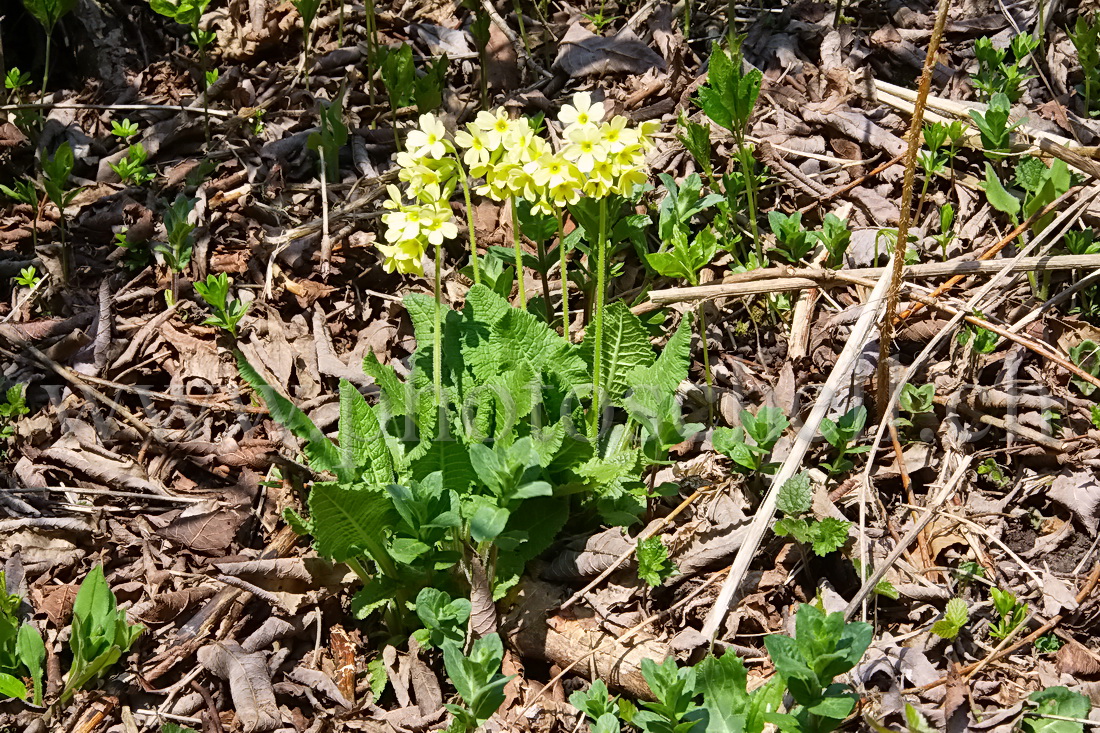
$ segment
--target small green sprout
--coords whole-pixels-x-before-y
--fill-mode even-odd
[[[950,244],[956,237],[953,227],[955,212],[954,207],[949,203],[940,208],[939,217],[939,233],[932,235],[932,239],[937,242],[941,249],[943,259],[947,260],[947,251]]]
[[[111,134],[125,141],[127,141],[138,134],[139,130],[139,124],[132,122],[128,117],[121,122],[112,121]]]
[[[13,67],[6,72],[4,84],[5,88],[15,93],[24,87],[28,86],[32,83],[32,79],[29,73],[23,72],[17,67]]]
[[[1069,355],[1073,363],[1092,376],[1100,376],[1100,343],[1087,339],[1069,349]],[[1097,390],[1095,385],[1079,377],[1072,377],[1071,382],[1084,396],[1089,397]]]
[[[960,598],[952,598],[946,605],[943,617],[932,625],[931,632],[936,635],[948,640],[954,640],[969,620],[969,615],[966,602]]]
[[[919,387],[907,382],[902,388],[899,398],[899,406],[902,411],[910,413],[914,417],[932,411],[935,386],[930,383]],[[913,422],[906,418],[897,418],[895,421],[896,425],[904,427],[913,427]]]
[[[204,323],[225,329],[233,338],[237,338],[237,326],[239,322],[248,311],[250,304],[238,299],[229,300],[229,291],[230,281],[224,272],[217,275],[208,275],[205,282],[198,281],[194,285],[195,289],[214,311],[214,315],[207,317]]]
[[[130,146],[126,156],[117,163],[110,163],[110,167],[123,182],[140,186],[153,180],[155,174],[147,169],[144,165],[148,158],[148,154],[142,143],[138,142]]]
[[[1100,16],[1094,15],[1087,18],[1083,13],[1078,15],[1074,29],[1068,33],[1077,53],[1083,76],[1083,84],[1077,88],[1084,101],[1085,114],[1089,116],[1100,116]]]
[[[1035,648],[1038,652],[1046,654],[1056,652],[1064,645],[1064,642],[1051,632],[1036,639],[1034,643]]]
[[[990,636],[995,639],[1002,640],[1006,638],[1022,624],[1027,616],[1028,604],[1019,602],[1016,596],[1010,591],[1003,591],[998,588],[994,587],[990,589],[991,595],[998,620],[990,625]]]
[[[21,286],[32,289],[36,287],[42,279],[37,273],[35,266],[32,265],[20,270],[20,274],[13,278],[13,282]]]
[[[154,247],[154,251],[161,254],[169,268],[174,272],[179,273],[189,265],[193,249],[193,232],[195,225],[190,223],[189,218],[197,201],[186,197],[180,194],[164,213],[164,220],[168,243],[157,243]]]
[[[50,68],[51,48],[51,43],[53,32],[60,19],[70,12],[76,7],[78,0],[23,0],[24,5],[29,13],[39,22],[45,32],[46,37],[45,54],[45,66],[43,76],[42,90],[44,94],[47,87]]]
[[[800,212],[786,215],[779,211],[771,211],[768,217],[770,226],[779,246],[771,249],[769,253],[774,253],[793,264],[797,263],[813,250],[816,239],[802,225]]]
[[[971,78],[983,101],[990,100],[995,94],[1004,94],[1010,103],[1018,101],[1022,95],[1024,83],[1034,77],[1024,75],[1022,68],[1023,61],[1039,46],[1039,39],[1028,34],[1019,34],[1012,39],[1009,49],[996,49],[989,38],[980,38],[975,42],[974,51],[980,68]],[[1010,64],[1006,63],[1007,51],[1011,50],[1014,62]]]
[[[670,561],[666,547],[659,537],[653,536],[638,542],[635,548],[635,553],[639,578],[652,587],[658,586],[677,572],[676,566]]]
[[[851,235],[847,220],[828,212],[823,219],[821,231],[812,233],[824,247],[828,253],[828,257],[826,261],[826,266],[832,268],[838,268],[842,266],[845,253],[850,245]]]
[[[777,508],[785,517],[775,522],[774,531],[777,536],[790,536],[798,542],[810,546],[815,554],[822,557],[837,550],[847,542],[850,522],[832,517],[817,519],[812,514],[812,487],[808,473],[802,472],[788,479],[780,488],[777,500]]]
[[[984,154],[991,160],[996,161],[1006,158],[1010,148],[1012,131],[1023,121],[1009,122],[1011,104],[1008,97],[1000,91],[992,96],[984,113],[972,109],[969,114],[978,128]]]
[[[863,431],[867,418],[867,409],[862,404],[848,411],[835,422],[828,418],[823,418],[820,427],[820,432],[837,453],[832,461],[822,463],[823,467],[832,475],[838,475],[846,472],[855,467],[849,456],[869,451],[871,446],[863,446],[853,447],[852,444]]]
[[[320,118],[321,122],[319,131],[310,134],[307,140],[307,146],[312,150],[317,151],[322,162],[326,181],[332,184],[340,181],[339,160],[339,150],[347,142],[348,136],[347,126],[343,121],[343,94],[341,90],[331,102],[320,101]]]
[[[1012,480],[1005,474],[1005,469],[992,458],[986,458],[977,468],[977,475],[984,476],[992,482],[996,487],[1003,488],[1009,484]]]
[[[3,401],[0,401],[0,438],[11,438],[15,433],[12,423],[17,418],[29,413],[29,409],[26,405],[25,396],[25,386],[21,384],[16,384],[6,390]],[[4,586],[0,586],[1,591]]]

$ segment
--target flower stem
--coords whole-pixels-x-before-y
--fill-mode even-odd
[[[540,271],[545,311],[545,316],[547,324],[552,327],[554,319],[552,313],[549,280],[547,272],[551,266],[545,264],[547,260],[545,241],[539,240],[536,243],[540,264],[540,268],[545,266],[545,269]]]
[[[518,291],[519,308],[526,310],[526,304],[525,279],[523,272],[523,265],[521,243],[520,244],[521,237],[519,225],[516,198],[515,196],[510,197],[515,260],[516,271],[515,273]]]
[[[558,230],[560,265],[560,274],[562,285],[561,303],[562,315],[562,334],[567,341],[571,341],[569,332],[570,324],[570,316],[568,302],[568,281],[567,261],[565,245],[564,225],[563,212],[559,209],[555,208]]]
[[[442,254],[443,246],[440,244],[436,246],[434,283],[435,289],[435,321],[433,333],[433,384],[435,392],[435,398],[439,407],[439,414],[437,419],[442,420],[445,413],[443,406],[442,381],[442,270],[443,261]],[[437,432],[442,428],[441,424],[437,428]]]
[[[714,407],[713,378],[709,358],[709,350],[707,336],[707,324],[704,307],[706,302],[700,302],[698,306],[698,312],[700,323],[700,333],[703,355],[704,376],[707,388],[708,417],[710,426],[713,426],[714,418]]]
[[[593,376],[592,415],[591,427],[598,440],[600,418],[602,381],[603,319],[605,303],[606,275],[606,241],[607,219],[607,201],[606,197],[599,200],[599,226],[597,242],[597,280],[595,298],[594,323]]]
[[[475,285],[480,283],[479,260],[477,252],[473,207],[468,177],[465,169],[457,152],[452,149],[453,156],[459,171],[459,179],[461,183],[465,202],[469,237],[469,247]]]

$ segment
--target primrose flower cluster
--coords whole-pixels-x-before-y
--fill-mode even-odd
[[[614,193],[625,195],[648,180],[644,165],[645,154],[652,148],[657,122],[645,122],[631,129],[626,119],[618,115],[606,122],[604,103],[593,102],[589,93],[579,93],[558,114],[564,144],[555,152],[548,140],[538,135],[527,118],[510,119],[504,109],[479,112],[474,121],[455,134],[453,144],[447,140],[444,124],[433,114],[421,115],[418,128],[408,134],[405,151],[398,154],[399,178],[405,185],[404,191],[393,185],[388,186],[389,200],[384,203],[385,244],[379,244],[387,272],[422,273],[422,258],[429,245],[437,245],[458,235],[449,202],[457,186],[469,186],[468,176],[482,181],[475,192],[501,202],[524,198],[542,213],[555,214],[584,197],[598,199]]]

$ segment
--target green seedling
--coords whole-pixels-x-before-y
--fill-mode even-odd
[[[381,59],[380,64],[382,80],[388,94],[391,109],[396,123],[397,110],[414,104],[420,114],[438,109],[442,103],[442,91],[449,62],[446,54],[426,65],[422,73],[418,75],[413,59],[413,54],[411,46],[404,44],[396,49],[382,48],[380,53]]]
[[[463,733],[476,730],[492,716],[505,700],[504,687],[513,676],[505,676],[499,672],[504,653],[500,636],[494,633],[475,641],[469,655],[463,655],[460,646],[450,642],[443,647],[444,665],[448,676],[462,700],[462,704],[447,704],[446,707],[454,717],[447,733]]]
[[[943,617],[935,622],[930,629],[932,633],[946,640],[954,640],[969,621],[968,607],[965,601],[960,598],[952,598],[946,605]]]
[[[623,16],[605,15],[602,6],[602,0],[601,1],[601,9],[595,13],[586,13],[581,15],[591,23],[596,32],[601,32],[607,26],[614,21],[621,18]]]
[[[11,438],[15,433],[13,422],[18,418],[29,413],[29,409],[26,405],[25,398],[25,386],[21,384],[15,384],[4,392],[4,398],[0,403],[0,438]]]
[[[217,275],[208,275],[205,282],[198,282],[194,284],[195,289],[213,310],[215,315],[207,317],[204,322],[207,325],[212,325],[226,330],[232,338],[237,339],[237,325],[247,312],[251,304],[238,299],[229,300],[229,287],[231,282],[224,272]]]
[[[934,385],[930,383],[917,387],[907,382],[902,388],[899,398],[899,406],[902,412],[906,412],[914,417],[931,412],[933,408],[933,400],[935,392]],[[898,417],[894,423],[900,427],[914,427],[911,419]]]
[[[960,587],[965,587],[975,579],[985,577],[985,569],[978,563],[974,561],[966,561],[959,564],[953,574]]]
[[[683,133],[678,133],[678,138],[703,172],[713,190],[718,188],[711,159],[712,153],[712,145],[709,126],[690,121],[682,111],[676,122]]]
[[[1072,691],[1065,687],[1057,686],[1034,692],[1028,696],[1028,701],[1035,704],[1035,709],[1025,711],[1020,726],[1022,733],[1084,733],[1085,727],[1081,721],[1088,719],[1092,706],[1090,699],[1084,695]]]
[[[1073,363],[1092,376],[1100,376],[1100,344],[1091,340],[1085,340],[1069,349],[1069,355]],[[1096,388],[1094,384],[1079,377],[1072,377],[1071,382],[1084,396],[1089,397],[1095,392]]]
[[[884,579],[877,582],[873,592],[876,594],[892,600],[896,600],[900,597],[900,593],[892,583]],[[863,565],[858,558],[852,558],[853,566],[860,578],[864,581],[869,579],[870,573],[866,572]]]
[[[1023,62],[1038,48],[1039,39],[1026,33],[1014,36],[1009,49],[999,49],[993,46],[991,39],[983,37],[976,40],[974,50],[978,65],[978,72],[971,77],[982,101],[987,101],[997,94],[1004,94],[1010,102],[1015,103],[1022,96],[1024,83],[1034,77],[1025,75],[1022,69]],[[1006,63],[1007,51],[1012,51],[1013,63]]]
[[[1019,602],[1014,593],[993,587],[990,591],[998,621],[991,624],[989,628],[990,636],[995,639],[1002,640],[1006,638],[1016,630],[1024,621],[1027,616],[1028,604]]]
[[[124,141],[127,141],[138,134],[139,130],[138,124],[131,121],[130,119],[126,118],[122,122],[112,121],[111,134],[119,138]]]
[[[1090,405],[1090,419],[1092,424],[1094,428],[1100,430],[1100,405]]]
[[[1069,36],[1077,52],[1077,57],[1082,69],[1083,82],[1077,89],[1084,101],[1084,109],[1086,116],[1100,116],[1100,16],[1094,15],[1087,17],[1082,13],[1078,15],[1073,31],[1069,31]]]
[[[61,229],[63,242],[65,233],[65,219],[64,210],[80,192],[79,188],[74,189],[69,187],[69,180],[75,163],[72,149],[67,141],[61,144],[52,156],[43,156],[42,160],[43,178],[43,187],[49,199],[58,209],[61,221]]]
[[[734,470],[744,474],[759,472],[768,475],[772,474],[779,465],[766,460],[777,442],[790,423],[779,408],[761,407],[755,416],[747,410],[742,410],[740,414],[741,426],[730,428],[720,427],[713,430],[712,441],[715,449],[731,459]]]
[[[23,0],[24,5],[29,13],[35,18],[42,27],[46,36],[45,57],[42,91],[44,95],[47,88],[50,68],[51,48],[51,42],[54,29],[59,21],[76,7],[78,0]]]
[[[1100,254],[1100,240],[1096,239],[1094,230],[1090,227],[1082,230],[1067,231],[1064,235],[1064,242],[1067,250],[1070,254],[1079,255],[1085,255]]]
[[[213,86],[220,78],[220,71],[216,69],[205,71],[205,84],[207,89]]]
[[[843,265],[844,256],[850,244],[851,236],[847,221],[829,212],[825,217],[820,231],[812,233],[827,251],[826,267],[839,268]]]
[[[18,202],[37,208],[39,200],[39,193],[34,181],[29,178],[25,178],[14,182],[12,188],[0,183],[0,191],[6,196]]]
[[[157,242],[152,249],[162,256],[166,265],[177,274],[187,268],[190,262],[194,246],[193,233],[196,226],[188,221],[198,200],[188,198],[181,194],[175,200],[165,211],[164,220],[167,242]]]
[[[975,354],[990,354],[995,351],[999,341],[999,336],[994,332],[982,327],[967,325],[957,335],[956,340],[961,346],[971,343]],[[984,314],[980,311],[974,311],[977,317],[984,318]]]
[[[652,588],[661,585],[664,581],[677,573],[676,566],[670,561],[666,547],[659,537],[654,536],[639,541],[635,548],[638,576]]]
[[[587,716],[593,723],[597,724],[607,716],[611,716],[618,725],[618,706],[614,697],[610,696],[607,686],[602,679],[596,679],[586,691],[576,691],[569,696],[569,703]],[[617,727],[613,729],[617,732],[621,729]]]
[[[973,109],[969,113],[978,129],[984,153],[990,160],[997,161],[1004,159],[1010,151],[1011,145],[1011,132],[1021,124],[1023,120],[1009,123],[1011,102],[1005,94],[999,92],[994,94],[988,103],[987,110],[983,113]]]
[[[110,163],[110,167],[123,182],[140,186],[153,180],[155,174],[149,171],[144,165],[149,156],[142,143],[138,142],[130,146],[126,156],[117,163]]]
[[[768,216],[770,227],[778,242],[778,246],[769,251],[794,264],[799,262],[815,248],[815,237],[802,226],[800,212],[786,215],[778,211],[771,211]]]
[[[97,565],[88,574],[82,582],[74,601],[72,627],[69,645],[74,659],[59,700],[66,702],[74,692],[106,673],[133,644],[145,628],[139,624],[130,624],[126,618],[126,611],[117,609],[117,599],[105,581],[102,565]]]
[[[433,588],[423,588],[416,597],[415,606],[416,613],[423,627],[415,632],[413,636],[422,648],[440,648],[449,643],[460,647],[464,644],[466,636],[466,627],[470,617],[471,605],[470,600],[463,598],[453,598],[443,591]]]
[[[1041,653],[1046,654],[1057,652],[1065,643],[1053,633],[1049,633],[1041,636],[1034,641],[1035,650]]]
[[[15,98],[19,91],[32,83],[32,79],[29,73],[23,72],[17,67],[13,67],[6,72],[4,83],[5,88],[11,92],[10,98]]]
[[[1008,485],[1011,481],[1010,477],[1006,474],[1006,469],[995,461],[993,458],[987,458],[977,467],[976,471],[979,476],[984,476],[999,488],[1003,488]],[[979,577],[984,577],[984,570],[982,570]]]
[[[774,527],[775,535],[783,537],[790,536],[796,541],[811,548],[816,556],[823,557],[839,549],[847,542],[850,522],[832,517],[817,520],[812,513],[812,485],[808,474],[802,472],[790,478],[781,486],[777,499],[777,508],[784,515],[782,519],[777,520]]]
[[[33,265],[26,268],[22,268],[18,276],[13,277],[13,282],[20,286],[32,289],[36,287],[41,280],[37,273],[36,269]]]
[[[939,233],[932,235],[932,239],[940,246],[943,259],[946,261],[947,257],[947,249],[950,244],[956,237],[953,227],[955,212],[954,207],[948,203],[941,207],[938,218],[939,226]]]
[[[761,264],[765,261],[762,242],[758,232],[757,214],[758,182],[753,152],[746,140],[747,130],[762,84],[762,72],[754,68],[745,73],[740,41],[732,40],[729,54],[721,50],[717,43],[713,44],[708,68],[707,83],[698,89],[696,102],[712,122],[730,131],[733,135],[743,183],[742,189],[745,195],[749,224],[755,246],[756,261]],[[726,190],[727,198],[732,194],[732,188],[727,180]]]
[[[199,51],[200,61],[200,79],[202,83],[205,134],[208,144],[210,137],[207,70],[207,49],[216,39],[216,35],[213,31],[201,29],[201,20],[211,0],[148,0],[153,11],[189,28],[191,40]]]
[[[149,265],[152,260],[152,253],[147,241],[135,241],[130,238],[128,229],[125,228],[114,234],[114,241],[117,246],[125,250],[122,259],[125,266],[131,270],[139,270]]]
[[[836,677],[849,671],[857,664],[871,642],[873,630],[869,624],[859,622],[845,623],[843,613],[826,614],[814,606],[802,604],[796,614],[796,634],[794,638],[776,635],[765,636],[765,645],[778,673],[784,679],[788,691],[796,703],[788,713],[764,713],[764,719],[778,726],[781,731],[803,733],[825,733],[836,729],[853,710],[858,698],[846,685],[834,682]]]
[[[33,702],[37,707],[42,705],[44,663],[46,654],[43,640],[37,629],[29,623],[21,619],[21,608],[23,602],[19,595],[7,592],[5,572],[0,571],[0,698],[14,698],[26,700],[30,695],[23,681],[24,676],[29,674],[33,684]]]
[[[308,147],[318,153],[324,180],[329,183],[336,183],[340,181],[339,158],[339,149],[347,143],[348,131],[343,119],[343,90],[330,102],[320,101],[320,130],[310,134],[307,141]]]
[[[311,33],[313,24],[322,0],[291,0],[292,5],[297,9],[302,19],[303,35],[303,46],[300,73],[308,90],[309,87],[309,76],[307,67],[308,57],[311,47]]]
[[[869,451],[871,446],[863,446],[853,447],[852,444],[863,431],[867,417],[867,410],[862,404],[848,411],[835,422],[828,418],[823,418],[820,427],[820,432],[837,453],[831,462],[822,462],[823,467],[833,476],[847,472],[854,468],[854,463],[847,457]]]

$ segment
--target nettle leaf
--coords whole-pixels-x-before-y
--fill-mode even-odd
[[[944,617],[933,624],[931,628],[932,633],[949,640],[954,639],[970,619],[966,602],[960,598],[951,598],[945,608]]]
[[[776,506],[784,515],[795,516],[808,512],[812,505],[812,498],[813,492],[810,478],[808,472],[801,472],[789,479],[780,487]]]
[[[832,517],[826,517],[815,522],[810,525],[811,542],[813,550],[820,558],[839,549],[848,541],[850,522]]]
[[[321,432],[307,415],[265,381],[240,351],[235,351],[238,371],[243,380],[260,395],[273,419],[288,429],[297,437],[305,441],[303,450],[309,461],[310,467],[316,471],[328,471],[337,472],[341,464],[340,455],[336,446]]]
[[[669,559],[667,549],[659,537],[654,536],[639,541],[635,547],[635,553],[639,578],[652,587],[658,586],[677,572],[675,565]]]
[[[620,300],[605,307],[603,323],[603,344],[601,370],[601,384],[613,402],[619,404],[629,386],[628,375],[635,368],[652,366],[656,359],[646,331],[639,318],[631,312],[628,306]],[[592,326],[588,329],[580,350],[588,364],[592,365],[596,329]]]

